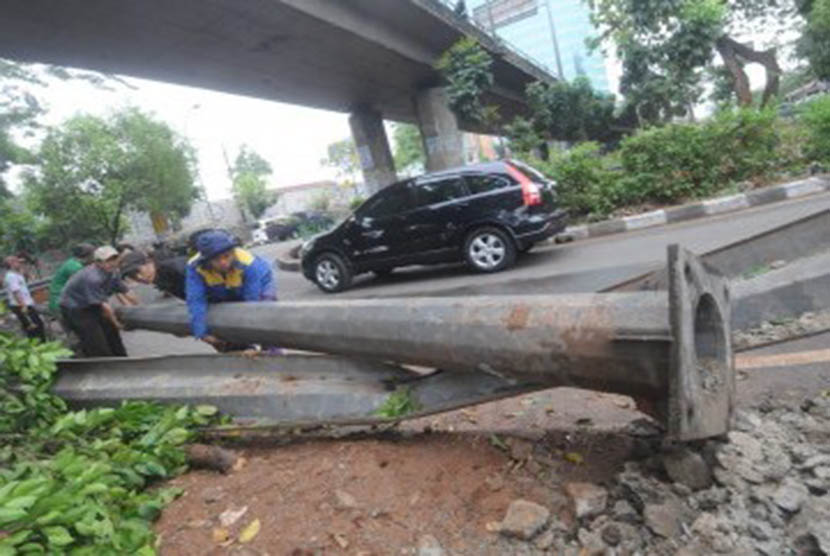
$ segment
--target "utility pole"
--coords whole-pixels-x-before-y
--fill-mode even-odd
[[[551,0],[546,0],[545,4],[547,10],[549,27],[556,60],[558,75],[561,80],[564,80],[564,74],[555,26],[551,6]]]

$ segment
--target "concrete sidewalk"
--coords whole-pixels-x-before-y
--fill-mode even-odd
[[[830,175],[825,174],[800,180],[759,189],[744,193],[706,200],[626,217],[608,220],[586,225],[569,227],[557,237],[557,242],[565,242],[597,237],[637,230],[739,211],[781,201],[812,195],[830,190]]]

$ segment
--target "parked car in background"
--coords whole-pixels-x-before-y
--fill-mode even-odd
[[[373,195],[339,226],[306,242],[301,249],[303,275],[325,292],[334,293],[348,288],[355,275],[368,272],[385,275],[397,267],[416,264],[432,264],[463,260],[476,272],[496,272],[513,266],[518,253],[526,252],[536,243],[556,234],[566,226],[567,214],[557,204],[555,183],[546,179],[541,173],[518,161],[508,160],[472,165],[425,175],[393,184]]]
[[[263,233],[267,238],[263,243],[274,241],[284,241],[288,239],[293,239],[322,231],[332,226],[335,222],[333,217],[327,213],[315,211],[309,211],[307,212],[295,212],[288,216],[273,219],[264,223],[263,228]]]

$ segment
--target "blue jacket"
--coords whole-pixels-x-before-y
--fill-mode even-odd
[[[186,299],[190,316],[191,331],[197,339],[208,335],[207,316],[208,304],[235,301],[276,301],[276,285],[271,267],[265,260],[241,248],[234,248],[235,260],[231,269],[225,275],[202,266],[199,255],[192,258],[188,263],[186,271]]]

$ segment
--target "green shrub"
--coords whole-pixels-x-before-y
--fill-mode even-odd
[[[626,174],[625,181],[629,196],[643,201],[674,202],[710,195],[738,181],[765,176],[776,168],[778,157],[776,150],[780,140],[776,131],[777,118],[773,109],[761,110],[742,109],[724,111],[702,124],[671,124],[661,128],[648,129],[622,141],[620,152],[621,161]]]
[[[700,194],[707,194],[715,180],[717,163],[700,127],[686,124],[671,124],[664,127],[648,129],[622,141],[620,153],[622,166],[626,174],[626,188],[632,190],[631,196],[635,198],[648,199],[659,202],[667,202]]]
[[[798,175],[803,174],[809,161],[808,155],[809,151],[809,134],[806,126],[798,122],[789,121],[782,119],[777,126],[778,130],[779,142],[776,155],[776,165],[780,173],[791,175]]]
[[[800,118],[807,130],[808,138],[807,153],[810,158],[815,161],[830,163],[830,95],[826,95],[811,102],[806,106]]]
[[[531,161],[531,164],[557,182],[557,193],[561,204],[574,216],[602,217],[608,214],[618,206],[616,182],[618,178],[608,167],[610,158],[601,156],[601,146],[594,142],[585,142],[567,151],[555,154],[547,162],[536,160]]]
[[[0,333],[0,555],[35,554],[109,555],[120,554],[155,555],[152,525],[164,506],[182,492],[176,488],[154,488],[160,481],[185,471],[187,460],[182,445],[194,437],[194,429],[217,421],[215,407],[165,406],[147,402],[125,402],[119,407],[69,411],[65,402],[50,392],[56,370],[56,360],[69,354],[56,343],[41,343]]]
[[[735,110],[724,110],[702,126],[705,139],[709,144],[713,157],[719,160],[716,177],[721,188],[729,183],[763,177],[767,175],[777,168],[778,158],[776,150],[780,142],[778,131],[779,121],[775,107],[761,110],[746,108]],[[719,188],[716,183],[715,189]]]

